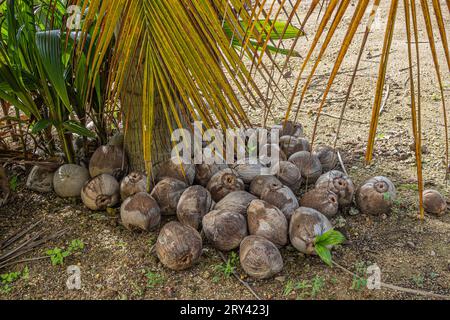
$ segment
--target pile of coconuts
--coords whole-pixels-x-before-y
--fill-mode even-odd
[[[280,129],[280,160],[276,176],[261,175],[261,165],[187,164],[178,164],[170,159],[161,165],[155,179],[138,172],[129,172],[127,157],[121,146],[114,144],[99,147],[91,157],[88,168],[70,164],[63,165],[53,174],[53,190],[61,197],[80,197],[87,208],[98,211],[120,206],[120,216],[123,226],[130,231],[141,230],[145,232],[160,229],[155,248],[156,254],[163,265],[173,270],[184,270],[193,266],[201,257],[204,243],[222,251],[238,250],[242,269],[250,276],[257,279],[268,279],[283,270],[283,260],[280,249],[290,244],[299,251],[307,255],[316,255],[315,246],[316,239],[334,228],[330,220],[340,212],[344,212],[355,203],[362,214],[377,215],[388,214],[396,198],[395,186],[388,178],[380,176],[371,178],[357,188],[346,174],[338,170],[338,157],[336,151],[328,146],[319,146],[312,150],[308,141],[303,135],[303,126],[297,123],[287,122],[283,125],[274,126]],[[424,196],[426,211],[441,216],[447,209],[446,200],[435,190],[426,190]]]

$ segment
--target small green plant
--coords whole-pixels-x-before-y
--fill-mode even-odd
[[[158,273],[154,272],[153,272],[149,270],[145,275],[147,279],[147,288],[153,288],[164,283],[164,277]]]
[[[294,286],[294,282],[291,280],[289,280],[286,284],[284,288],[283,293],[284,296],[288,296],[293,292],[295,287]]]
[[[321,277],[316,275],[313,280],[312,282],[311,297],[314,298],[321,292],[325,285],[325,281],[324,278]]]
[[[68,257],[74,253],[74,252],[83,250],[84,248],[84,243],[82,240],[74,239],[74,241],[73,239],[66,250],[65,250],[61,248],[57,247],[56,248],[47,250],[46,253],[49,257],[50,255],[51,262],[53,266],[62,265],[64,264],[64,259]]]
[[[14,193],[17,189],[18,185],[18,177],[19,176],[15,175],[12,177],[11,178],[9,182],[9,186],[10,188]]]
[[[0,293],[5,294],[7,294],[11,292],[13,288],[13,284],[18,280],[20,279],[27,280],[29,279],[29,270],[27,265],[21,272],[13,272],[2,274],[0,274]]]
[[[353,275],[352,287],[351,287],[353,290],[360,291],[367,287],[367,279],[365,278],[366,270],[366,264],[363,262],[357,262],[355,266],[356,271],[354,277]]]
[[[234,252],[231,252],[229,257],[226,263],[223,263],[215,267],[215,270],[218,271],[223,274],[225,278],[229,278],[233,273],[236,269],[237,264],[238,266],[239,259],[238,255]]]
[[[419,274],[420,275],[413,276],[412,279],[416,286],[420,288],[423,288],[424,286],[425,279],[423,275]]]
[[[338,231],[331,229],[320,236],[316,237],[315,242],[315,250],[318,255],[327,265],[332,266],[332,259],[331,252],[329,247],[341,244],[345,241],[345,237]]]

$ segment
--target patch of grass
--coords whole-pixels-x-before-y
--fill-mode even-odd
[[[0,274],[0,293],[3,294],[7,294],[11,292],[13,288],[13,284],[20,279],[27,280],[29,279],[29,270],[27,265],[21,272],[9,272],[11,273]]]
[[[17,190],[19,179],[17,175],[14,175],[9,181],[9,187],[11,190],[11,191],[15,192]]]
[[[160,274],[159,273],[148,270],[145,276],[147,280],[147,288],[154,288],[159,285],[163,284],[165,280],[163,276]]]
[[[424,286],[425,279],[423,275],[419,274],[420,275],[413,276],[412,279],[415,285],[420,288],[423,288]]]
[[[365,262],[357,262],[355,265],[355,274],[353,278],[351,290],[361,291],[364,290],[367,286],[367,279],[365,278],[366,274],[366,270],[367,270]]]
[[[326,283],[324,278],[320,276],[316,275],[312,280],[301,280],[295,283],[291,279],[287,282],[283,290],[283,296],[288,296],[290,295],[295,291],[297,294],[296,300],[302,300],[308,297],[314,299],[321,293]]]
[[[233,273],[235,271],[237,266],[239,262],[239,258],[237,254],[235,252],[231,252],[226,263],[223,263],[215,267],[215,271],[220,272],[225,278],[229,278]]]
[[[315,276],[315,277],[312,282],[311,297],[314,298],[321,292],[325,285],[325,279],[319,276]]]
[[[84,249],[84,244],[83,240],[75,239],[70,242],[70,243],[67,249],[56,247],[52,249],[47,250],[46,253],[49,257],[50,255],[51,262],[53,266],[62,265],[64,264],[64,259],[70,256],[74,253],[78,251],[80,251]]]
[[[402,191],[413,191],[417,192],[419,189],[417,184],[402,184],[397,187],[397,190]]]

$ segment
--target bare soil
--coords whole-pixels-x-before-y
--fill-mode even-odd
[[[398,188],[398,201],[391,215],[380,217],[343,213],[334,221],[349,241],[334,251],[332,259],[352,272],[358,272],[366,266],[376,263],[381,269],[383,282],[403,287],[450,296],[450,214],[441,217],[427,216],[423,222],[417,219],[417,202],[415,158],[409,147],[412,142],[407,60],[406,36],[402,5],[400,5],[388,70],[388,76],[385,91],[389,93],[380,121],[373,164],[364,164],[364,155],[384,33],[384,25],[389,8],[388,2],[383,2],[379,12],[383,26],[373,31],[367,45],[346,114],[338,145],[350,176],[357,185],[376,175],[386,175]],[[49,258],[18,264],[0,271],[1,274],[29,268],[29,278],[15,281],[10,292],[0,292],[0,299],[253,299],[252,294],[233,277],[228,277],[217,267],[224,263],[216,250],[206,244],[200,262],[191,269],[183,272],[174,272],[163,267],[151,250],[158,233],[131,233],[121,225],[117,210],[109,213],[88,211],[80,201],[63,200],[51,194],[45,195],[29,192],[20,184],[12,202],[0,210],[0,241],[33,222],[43,219],[41,226],[49,233],[68,228],[67,233],[59,239],[50,242],[26,256],[28,258],[46,256],[46,249],[67,247],[72,239],[79,239],[85,243],[85,248],[67,258],[62,266],[52,266]],[[286,267],[275,279],[258,281],[248,278],[238,265],[237,271],[262,299],[434,299],[434,297],[386,289],[376,290],[358,289],[358,280],[337,268],[329,268],[316,257],[306,257],[289,246],[281,250]],[[427,149],[424,155],[424,175],[427,187],[436,189],[448,197],[450,190],[445,182],[445,144],[441,98],[423,22],[420,16],[420,40],[424,145]],[[361,28],[349,51],[331,93],[319,126],[317,143],[333,143],[339,115],[363,34]],[[316,110],[334,60],[346,30],[342,26],[318,68],[312,85],[299,114],[299,121],[304,124],[307,136],[311,135]],[[82,290],[68,290],[65,284],[68,276],[66,268],[70,265],[77,265],[82,269]],[[290,65],[290,74],[280,85],[288,96],[291,92],[302,60],[294,57]],[[450,101],[450,77],[436,31],[436,41],[445,89],[445,101]],[[274,121],[281,119],[285,112],[287,103],[276,102],[273,109]],[[304,56],[314,34],[309,34],[307,39],[299,40],[298,50]],[[262,111],[249,108],[250,119],[260,119]],[[351,20],[351,11],[345,18],[346,23]],[[444,12],[446,20],[450,24],[450,15]]]

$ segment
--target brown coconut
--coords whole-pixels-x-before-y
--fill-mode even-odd
[[[276,165],[276,163],[272,163],[272,151],[276,153],[274,156],[278,153],[278,161],[287,161],[287,157],[285,153],[281,150],[280,146],[276,144],[266,144],[262,146],[260,152],[259,150],[260,162],[264,165],[268,165],[268,166],[272,165]]]
[[[276,168],[277,172],[276,176],[282,183],[290,188],[295,192],[296,192],[300,189],[302,181],[302,176],[300,171],[297,166],[290,162],[286,161],[280,161]]]
[[[239,247],[240,243],[247,235],[247,225],[245,217],[241,214],[237,212],[233,212],[225,210],[214,210],[204,216],[202,222],[204,234],[211,244],[216,248],[222,251],[229,251]]]
[[[283,186],[283,183],[275,177],[271,175],[262,175],[257,177],[251,182],[250,187],[250,192],[254,195],[258,197],[261,197],[262,193],[268,188],[270,187],[274,188]]]
[[[254,200],[258,198],[252,194],[245,191],[236,191],[230,193],[227,195],[215,205],[214,210],[225,210],[239,213],[246,216],[248,205]]]
[[[188,188],[184,191],[180,198],[178,202],[177,209],[177,216],[179,221],[183,224],[188,225],[196,229],[200,228],[203,216],[212,210],[215,204],[208,190],[201,186],[197,185]]]
[[[312,255],[316,254],[315,251],[315,241],[317,237],[332,229],[332,225],[326,216],[325,216],[318,211],[311,208],[301,207],[295,211],[291,219],[289,229],[289,234],[291,243],[296,249],[305,254]]]
[[[304,194],[300,201],[300,206],[314,209],[320,212],[329,218],[333,217],[337,214],[339,207],[338,200],[338,196],[327,188],[316,188],[311,190]]]
[[[4,205],[8,202],[9,197],[11,193],[9,185],[9,181],[8,176],[4,167],[0,166],[0,207]]]
[[[196,172],[195,165],[191,164],[178,163],[182,160],[178,158],[173,158],[166,161],[160,166],[158,170],[157,181],[161,181],[165,178],[172,178],[177,179],[184,182],[188,185],[192,185],[193,184]]]
[[[162,215],[175,215],[177,208],[179,200],[182,194],[188,187],[186,183],[182,181],[172,178],[165,178],[157,183],[151,192],[151,196],[156,200],[160,207]]]
[[[173,221],[166,224],[161,230],[155,246],[156,254],[163,265],[173,270],[179,271],[192,267],[199,259],[202,252],[202,240],[200,235],[197,230],[189,226],[184,225],[178,222]]]
[[[281,210],[289,221],[292,215],[292,214],[299,206],[298,200],[292,190],[285,186],[280,187],[276,186],[268,186],[261,196],[261,199],[275,206]]]
[[[196,165],[196,170],[195,183],[203,186],[206,187],[208,183],[215,174],[224,169],[226,169],[229,167],[225,164],[200,164]]]
[[[128,161],[126,156],[123,150],[120,146],[109,145],[105,145],[100,147],[95,151],[90,160],[89,165],[89,170],[91,177],[95,177],[101,174],[108,174],[114,176],[118,181],[127,173],[128,167]]]
[[[292,155],[298,152],[303,151],[310,151],[311,147],[308,140],[303,138],[298,138],[291,136],[281,136],[279,140],[280,147],[283,152],[288,158]]]
[[[294,154],[289,158],[289,162],[294,163],[300,171],[302,176],[306,181],[306,183],[315,183],[322,173],[322,166],[318,157],[315,155],[307,151],[301,151]]]
[[[96,176],[87,182],[85,184],[81,191],[81,198],[86,207],[92,210],[104,210],[109,207],[113,207],[119,203],[120,197],[120,189],[119,184],[116,179],[112,176],[107,174],[101,174]]]
[[[136,172],[132,172],[124,178],[122,180],[120,185],[120,189],[121,199],[124,200],[129,197],[137,193],[151,191],[152,187],[150,186],[149,190],[147,190],[147,176],[144,174]]]
[[[386,177],[379,176],[370,179],[360,186],[356,193],[356,203],[361,212],[365,214],[378,215],[389,213],[393,205],[396,198],[396,189],[392,182]]]
[[[313,154],[315,154],[318,158],[322,166],[323,171],[326,172],[330,171],[336,168],[336,167],[338,163],[338,157],[335,149],[329,146],[320,146],[314,150]]]
[[[355,191],[355,187],[351,179],[341,171],[333,170],[322,175],[316,182],[315,188],[327,188],[338,196],[338,201],[340,206],[346,207],[352,204],[354,196]]]
[[[120,212],[122,224],[129,230],[133,228],[137,228],[144,231],[149,231],[158,226],[161,220],[160,208],[156,201],[146,192],[139,192],[126,199],[121,205]]]
[[[90,179],[89,171],[85,168],[81,166],[73,164],[65,164],[60,167],[53,175],[53,188],[57,195],[64,198],[69,197],[80,197],[81,193],[81,190],[86,182]]]
[[[288,121],[284,121],[280,124],[273,126],[272,129],[280,129],[279,136],[291,135],[289,136],[299,137],[299,138],[304,136],[304,132],[303,125],[299,123],[296,123],[290,120]]]
[[[250,184],[255,178],[263,173],[264,169],[264,167],[260,164],[251,164],[248,163],[244,164],[239,164],[231,166],[231,170],[232,168],[236,173],[238,177],[239,178],[246,184]]]
[[[26,187],[31,190],[42,193],[47,193],[53,191],[53,186],[54,170],[50,170],[44,167],[38,166],[34,166],[28,176],[26,183]]]
[[[234,170],[230,169],[224,169],[215,174],[208,183],[207,188],[210,192],[214,201],[218,202],[222,199],[228,194],[234,191],[240,191],[245,189],[244,182],[239,178],[238,178],[237,174]]]
[[[264,237],[279,247],[282,247],[287,244],[288,226],[288,222],[284,214],[276,207],[262,200],[255,200],[250,203],[247,212],[247,221],[250,234]]]
[[[423,200],[424,210],[428,213],[433,214],[439,216],[441,216],[445,214],[447,210],[447,204],[446,200],[438,191],[434,190],[425,190],[423,193]]]
[[[247,237],[241,242],[240,249],[240,263],[245,272],[250,276],[257,279],[267,279],[272,277],[283,270],[283,260],[280,252],[274,244],[265,238],[260,236],[252,235]]]

